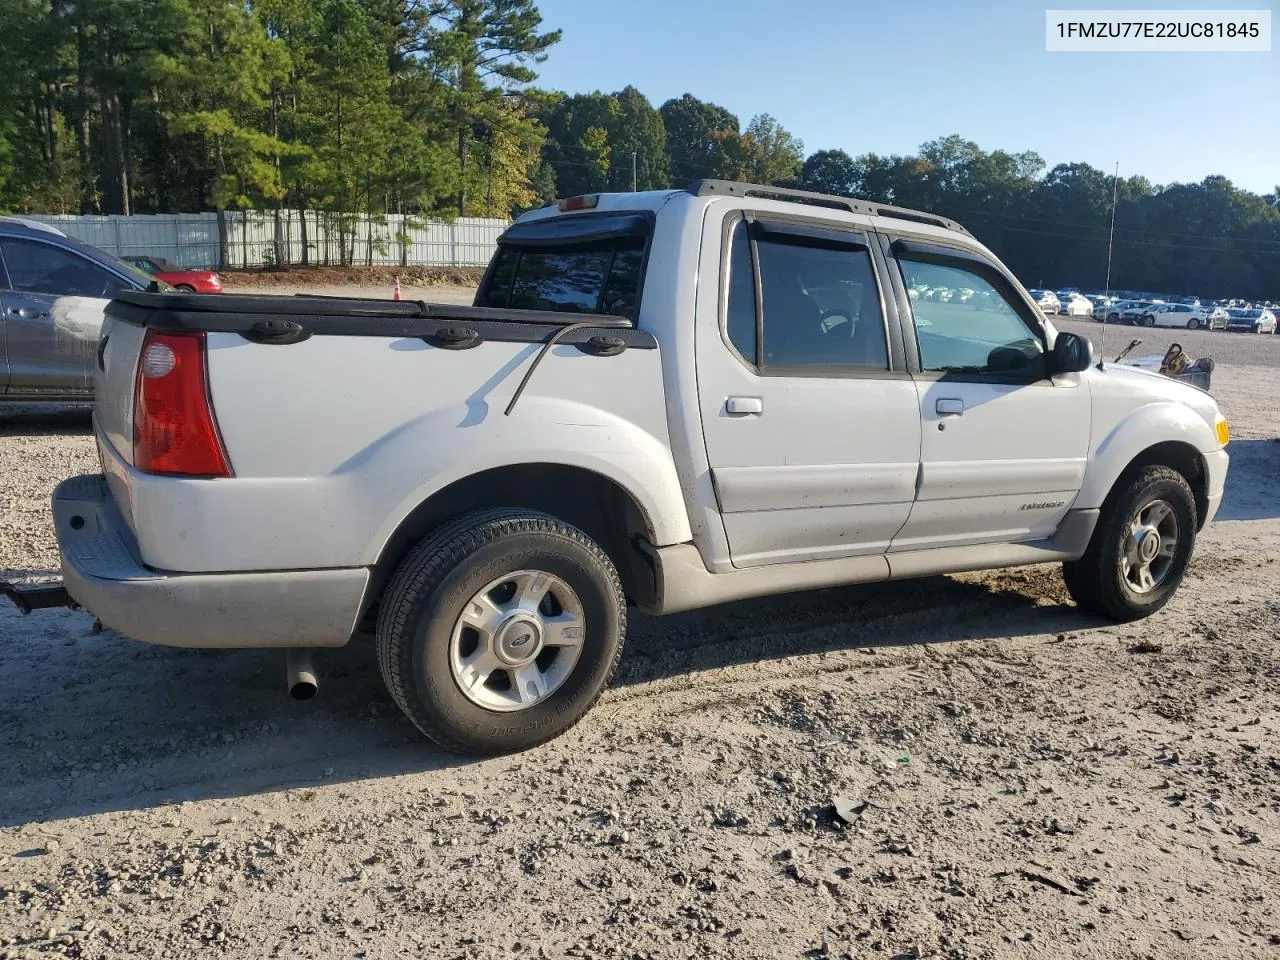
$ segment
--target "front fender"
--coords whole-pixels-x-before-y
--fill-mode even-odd
[[[1143,406],[1128,415],[1100,438],[1091,451],[1084,481],[1074,507],[1084,509],[1099,508],[1126,468],[1144,451],[1158,444],[1172,442],[1185,444],[1195,449],[1203,459],[1217,453],[1219,448],[1214,432],[1200,415],[1184,404],[1172,401],[1160,401]]]
[[[383,496],[396,503],[364,548],[361,563],[374,564],[388,541],[413,510],[448,485],[494,468],[523,464],[552,464],[589,470],[616,483],[630,495],[645,513],[657,545],[687,542],[692,536],[673,456],[664,442],[634,423],[593,406],[551,397],[525,396],[509,418],[494,409],[465,429],[458,429],[459,409],[440,409],[406,424],[342,469],[357,471],[362,478],[378,477]],[[395,478],[426,477],[430,480],[403,488]],[[440,436],[449,436],[448,444],[439,443]]]

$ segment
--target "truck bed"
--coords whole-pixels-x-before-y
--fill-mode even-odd
[[[604,472],[641,497],[680,494],[670,455],[661,365],[656,339],[623,317],[437,305],[422,302],[304,297],[128,294],[112,302],[107,309],[97,380],[95,426],[107,480],[125,522],[136,535],[140,561],[155,569],[186,573],[370,566],[408,513],[442,487],[488,468],[556,461]],[[134,380],[147,330],[201,330],[207,337],[209,397],[234,476],[212,480],[149,475],[132,467]],[[687,524],[665,534],[688,539]]]

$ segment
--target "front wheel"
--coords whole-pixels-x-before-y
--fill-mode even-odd
[[[1179,472],[1164,466],[1146,466],[1121,479],[1105,503],[1088,549],[1080,560],[1063,563],[1063,575],[1069,592],[1080,608],[1123,622],[1144,618],[1162,608],[1174,594],[1184,575],[1196,537],[1197,517],[1194,496],[1186,479]]]
[[[1200,320],[1196,318],[1193,318],[1187,321],[1187,329],[1192,330],[1198,330],[1201,325]]]
[[[395,571],[379,613],[376,633],[380,671],[396,703],[422,733],[449,751],[472,754],[501,754],[527,749],[567,731],[595,703],[612,676],[621,653],[626,627],[625,599],[616,570],[604,551],[580,530],[546,514],[524,510],[484,511],[455,520],[419,544]]]

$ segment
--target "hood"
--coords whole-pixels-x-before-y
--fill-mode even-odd
[[[1104,363],[1102,371],[1095,364],[1087,370],[1094,396],[1123,398],[1136,407],[1144,402],[1175,402],[1191,408],[1206,422],[1210,429],[1215,429],[1220,412],[1217,402],[1210,393],[1189,383],[1162,374],[1157,370],[1122,363]]]

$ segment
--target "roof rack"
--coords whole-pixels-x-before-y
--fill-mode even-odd
[[[907,220],[940,227],[972,236],[962,225],[948,218],[924,212],[853,198],[801,190],[712,179],[701,179],[690,184],[686,191],[696,196],[720,195],[758,198],[797,203],[846,211],[857,214]]]
[[[27,228],[53,234],[64,237],[66,236],[65,232],[49,224],[29,218],[16,216],[4,215],[0,217],[0,223],[10,223],[20,225]]]

